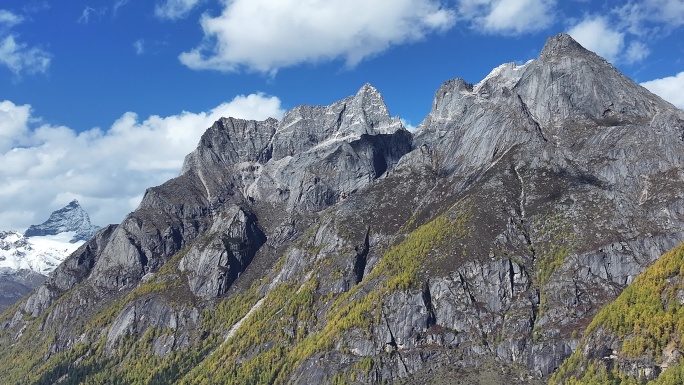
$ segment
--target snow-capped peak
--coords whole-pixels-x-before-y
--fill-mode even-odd
[[[82,208],[77,200],[73,200],[69,204],[62,208],[53,212],[48,219],[48,220],[38,225],[33,225],[28,228],[24,234],[25,237],[56,235],[70,232],[74,234],[69,242],[73,243],[90,239],[99,228],[91,224],[89,216],[86,211]]]
[[[78,201],[74,200],[64,207],[53,212],[48,220],[39,225],[32,225],[23,233],[16,231],[0,231],[0,272],[9,273],[13,271],[30,270],[43,275],[49,274],[67,257],[93,236],[98,227],[91,224],[88,214],[83,210]]]

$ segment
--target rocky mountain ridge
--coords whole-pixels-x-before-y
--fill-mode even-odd
[[[367,84],[355,95],[329,106],[299,106],[281,120],[251,121],[223,118],[205,132],[196,150],[187,157],[180,176],[147,191],[140,206],[118,226],[108,226],[67,259],[37,290],[5,313],[0,321],[0,355],[8,359],[0,366],[1,375],[13,382],[49,383],[361,383],[451,381],[540,383],[548,378],[579,345],[581,335],[597,313],[661,255],[684,239],[683,112],[632,82],[605,61],[562,34],[549,39],[538,58],[522,66],[502,65],[476,86],[455,78],[437,90],[432,110],[413,135],[390,115],[378,91]],[[45,354],[37,358],[24,348],[27,344]]]

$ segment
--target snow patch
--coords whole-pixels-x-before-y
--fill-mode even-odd
[[[478,94],[483,87],[493,79],[496,79],[498,87],[502,87],[513,88],[521,78],[525,68],[535,60],[530,60],[520,66],[513,62],[509,63],[505,63],[495,68],[483,79],[473,87],[473,93]]]
[[[25,237],[21,234],[13,231],[7,232],[0,232],[0,268],[7,268],[13,270],[31,270],[44,275],[51,273],[69,255],[78,249],[78,248],[86,242],[82,241],[71,243],[70,241],[77,232],[66,232],[55,235]]]

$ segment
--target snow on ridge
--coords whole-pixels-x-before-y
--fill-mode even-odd
[[[13,231],[2,231],[0,234],[0,269],[21,270],[31,270],[44,275],[51,273],[65,258],[86,242],[83,241],[72,243],[70,241],[77,232],[66,232],[55,235],[24,237],[21,233]]]
[[[519,81],[524,69],[534,60],[532,59],[521,65],[517,65],[516,63],[512,62],[502,64],[495,68],[483,79],[473,87],[473,93],[479,93],[480,89],[491,79],[498,78],[501,85],[506,87],[511,88]]]

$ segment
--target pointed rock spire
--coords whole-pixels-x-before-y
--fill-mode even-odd
[[[52,212],[48,220],[38,225],[31,225],[24,234],[25,237],[52,235],[68,232],[76,232],[70,242],[86,241],[92,237],[99,227],[92,225],[88,214],[81,206],[77,200],[73,200],[63,208]]]
[[[589,54],[596,55],[582,46],[569,35],[565,33],[561,33],[547,39],[540,55],[540,59],[558,56],[575,55],[584,55]]]

